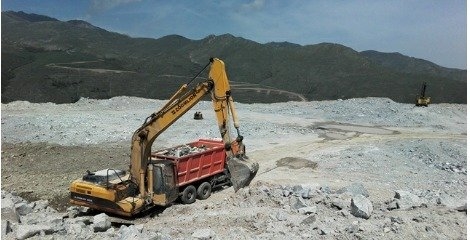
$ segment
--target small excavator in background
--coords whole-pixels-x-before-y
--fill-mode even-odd
[[[431,102],[431,98],[425,96],[426,86],[427,88],[426,82],[423,82],[421,90],[420,95],[417,96],[416,99],[415,105],[418,106],[423,106],[427,107],[430,102]]]
[[[188,83],[182,86],[159,111],[152,113],[134,133],[131,142],[131,151],[129,172],[123,170],[107,169],[94,172],[89,171],[80,179],[74,180],[70,186],[70,203],[124,216],[133,216],[155,206],[168,206],[178,199],[187,204],[194,202],[196,197],[200,199],[206,199],[210,195],[212,188],[229,184],[233,186],[235,191],[249,185],[259,169],[259,164],[246,156],[243,138],[240,134],[238,118],[232,97],[224,62],[216,58],[211,58],[209,63]],[[211,94],[214,109],[221,137],[221,141],[201,140],[189,144],[191,148],[203,149],[202,151],[184,156],[168,157],[160,152],[151,152],[152,146],[157,137],[188,111],[205,96]],[[210,65],[209,78],[198,83],[192,88],[188,88],[189,84]],[[235,139],[230,137],[229,121],[233,122],[237,135]]]
[[[203,116],[201,112],[199,111],[198,111],[194,113],[194,117],[192,117],[196,120],[202,120],[203,118]]]

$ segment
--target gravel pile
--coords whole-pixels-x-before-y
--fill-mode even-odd
[[[272,139],[278,137],[297,135],[305,136],[315,134],[313,126],[319,123],[332,121],[342,123],[357,124],[370,126],[405,127],[423,130],[431,128],[435,132],[451,132],[457,134],[466,133],[466,105],[450,104],[441,104],[431,105],[427,108],[418,108],[411,104],[396,103],[389,99],[379,98],[367,98],[365,99],[352,99],[341,101],[295,102],[272,104],[237,104],[241,125],[240,130],[248,142],[253,138],[262,139]],[[46,142],[64,145],[80,145],[106,143],[117,143],[130,140],[133,133],[143,122],[145,118],[165,104],[164,100],[153,100],[130,97],[118,97],[105,100],[97,100],[82,98],[75,104],[32,103],[20,101],[2,105],[2,141],[11,142]],[[191,114],[186,114],[158,138],[165,146],[169,146],[181,144],[181,140],[188,142],[198,138],[209,138],[220,137],[215,119],[209,116],[214,116],[211,102],[200,102],[192,109],[202,112],[206,118],[201,121],[194,121]],[[442,116],[450,116],[443,120]]]
[[[69,207],[66,212],[60,213],[49,207],[47,201],[28,202],[14,194],[2,191],[2,239],[26,239],[32,237],[54,239],[147,239],[237,239],[241,236],[262,239],[277,239],[281,236],[290,239],[296,239],[317,237],[338,238],[369,238],[373,236],[384,236],[402,238],[422,237],[428,239],[441,239],[456,238],[465,234],[464,230],[454,225],[465,222],[466,214],[459,214],[457,218],[449,219],[450,212],[466,211],[466,204],[458,201],[447,195],[441,194],[417,194],[403,190],[396,190],[394,195],[384,202],[371,202],[366,188],[360,183],[354,183],[334,191],[327,186],[317,187],[306,185],[270,185],[259,182],[232,195],[215,204],[175,205],[162,211],[158,216],[149,219],[145,219],[145,223],[136,223],[111,217],[103,213],[97,214],[84,207]],[[453,225],[447,227],[454,232],[443,234],[432,224],[425,220],[432,216],[422,209],[434,208],[439,214],[439,218],[433,220],[450,221]],[[206,222],[209,217],[219,222],[215,228]],[[410,227],[414,232],[407,232]],[[237,210],[239,214],[231,214]]]
[[[68,239],[72,238],[81,239],[158,239],[163,236],[160,232],[148,229],[144,229],[143,225],[128,224],[130,221],[122,221],[118,219],[114,219],[103,213],[97,214],[91,214],[89,209],[82,207],[69,207],[66,212],[58,212],[49,206],[48,201],[41,200],[32,202],[28,202],[20,197],[14,194],[2,191],[2,239],[26,239],[30,238],[49,239]]]
[[[428,108],[394,102],[384,98],[371,98],[330,101],[296,102],[269,104],[236,104],[248,157],[260,163],[260,170],[250,186],[235,193],[231,187],[214,190],[210,198],[187,205],[178,203],[166,208],[159,208],[135,219],[118,219],[82,208],[67,206],[68,186],[74,179],[82,177],[86,170],[96,171],[107,168],[126,169],[129,163],[130,140],[133,133],[149,115],[164,105],[166,101],[124,97],[105,100],[81,99],[75,104],[64,104],[16,102],[2,105],[2,239],[279,239],[466,239],[467,152],[466,105],[452,104],[431,104]],[[155,149],[167,149],[202,138],[220,138],[211,102],[200,102],[192,109],[205,115],[203,120],[194,120],[192,112],[188,113],[158,137],[154,145]],[[170,154],[181,156],[176,150]],[[180,149],[180,153],[189,149]]]

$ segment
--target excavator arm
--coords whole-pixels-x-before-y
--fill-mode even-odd
[[[235,191],[245,186],[249,185],[251,181],[255,176],[259,168],[258,163],[250,161],[245,154],[245,147],[243,143],[243,136],[240,134],[238,116],[231,94],[230,84],[225,70],[225,66],[224,62],[216,58],[213,58],[209,74],[209,79],[213,79],[216,83],[212,92],[212,100],[218,123],[220,133],[225,145],[227,159],[227,163],[231,176],[231,181]],[[232,117],[233,124],[237,134],[236,141],[232,140],[228,126],[229,116]]]
[[[138,185],[141,198],[145,198],[148,193],[145,189],[152,189],[152,182],[146,180],[152,145],[156,138],[189,110],[207,94],[212,92],[212,97],[213,105],[222,139],[226,145],[225,149],[227,153],[227,166],[231,175],[231,180],[236,191],[240,188],[248,185],[254,177],[259,167],[257,163],[250,163],[244,153],[244,146],[242,142],[243,138],[240,134],[237,114],[234,106],[229,83],[224,64],[222,60],[215,58],[211,58],[210,62],[203,70],[210,64],[209,79],[198,83],[194,88],[188,88],[188,84],[183,85],[159,111],[152,114],[146,119],[142,126],[135,131],[132,137],[130,173],[130,177],[131,181]],[[228,125],[230,120],[229,116],[232,116],[232,120],[238,135],[235,142],[231,139]]]

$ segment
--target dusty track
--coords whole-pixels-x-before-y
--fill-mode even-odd
[[[232,88],[236,90],[246,90],[255,91],[259,93],[263,92],[269,96],[271,92],[281,95],[286,95],[293,99],[293,101],[309,101],[301,94],[284,90],[277,89],[268,87],[261,87],[256,84],[248,84],[241,82],[236,82],[232,81]],[[87,71],[99,73],[136,73],[135,71],[115,70],[111,69],[91,68],[74,67],[66,66],[61,66],[64,64],[73,65],[77,65],[87,63],[102,62],[102,60],[97,60],[95,61],[81,61],[65,63],[51,63],[46,65],[47,67],[56,68],[66,69],[80,71]],[[159,75],[156,77],[170,77],[187,79],[191,79],[191,77],[178,75],[165,74]],[[247,85],[256,85],[253,87],[247,87]],[[204,79],[206,78],[199,77],[196,79]]]
[[[80,71],[87,71],[99,73],[137,73],[134,71],[130,71],[118,70],[108,69],[92,68],[72,67],[66,66],[62,66],[60,65],[67,64],[72,65],[77,64],[77,65],[85,63],[89,63],[102,62],[101,60],[98,60],[94,61],[81,61],[65,63],[51,63],[46,65],[47,67],[65,69]]]

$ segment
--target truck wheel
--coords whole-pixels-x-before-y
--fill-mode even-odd
[[[211,184],[207,182],[203,182],[198,188],[197,191],[197,195],[198,199],[203,200],[209,198],[209,197],[211,194]]]
[[[184,204],[190,204],[195,202],[196,198],[196,189],[193,185],[189,185],[183,190],[182,194],[181,199]]]

